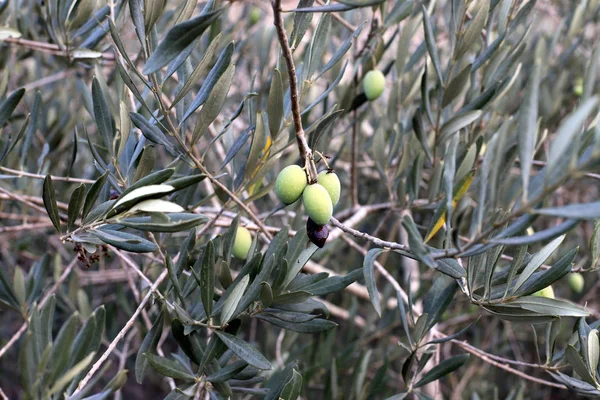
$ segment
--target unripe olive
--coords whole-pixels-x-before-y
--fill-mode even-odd
[[[575,293],[580,293],[583,291],[584,287],[584,278],[582,274],[580,273],[571,273],[568,278],[568,281],[571,288]]]
[[[246,228],[242,226],[238,226],[235,237],[233,246],[232,251],[233,256],[239,259],[246,259],[252,243],[252,237],[250,233]]]
[[[554,293],[552,286],[548,286],[548,287],[542,289],[537,292],[536,292],[532,295],[537,296],[544,297],[553,299],[555,298]]]
[[[577,77],[574,83],[573,89],[573,93],[578,97],[582,96],[584,89],[583,83],[583,79],[581,77]]]
[[[371,70],[364,76],[363,81],[363,89],[366,96],[368,100],[374,100],[378,98],[383,92],[385,88],[385,76],[381,71],[377,70]]]
[[[326,189],[330,196],[333,206],[337,205],[339,201],[340,197],[341,186],[340,181],[338,177],[335,173],[326,170],[319,173],[318,176],[318,183]]]
[[[324,246],[329,234],[328,229],[326,225],[321,225],[317,224],[309,217],[307,221],[307,235],[310,241],[320,248]]]
[[[253,7],[250,12],[249,15],[249,19],[250,25],[253,25],[260,21],[261,16],[261,12],[259,8],[255,7]]]
[[[285,204],[288,205],[293,203],[299,199],[307,185],[307,179],[305,171],[299,165],[290,165],[282,170],[277,177],[275,185],[275,191],[280,201]]]
[[[318,225],[325,225],[331,217],[333,212],[333,205],[329,194],[325,188],[316,182],[316,184],[307,185],[303,193],[303,200],[304,206],[309,217]]]

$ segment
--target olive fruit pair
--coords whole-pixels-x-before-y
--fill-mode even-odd
[[[385,87],[385,77],[383,73],[379,70],[371,70],[365,74],[362,82],[364,91],[366,98],[370,101],[374,100],[381,96],[384,91]]]

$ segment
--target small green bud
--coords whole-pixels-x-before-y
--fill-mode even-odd
[[[303,193],[303,200],[304,206],[309,217],[318,225],[325,225],[331,217],[333,212],[333,205],[329,194],[324,187],[317,183],[318,184],[312,184],[306,187]]]
[[[238,226],[235,237],[232,252],[233,256],[239,259],[246,259],[252,243],[252,237],[248,229],[242,226]]]
[[[318,174],[318,183],[326,189],[330,196],[333,206],[337,205],[339,201],[340,197],[341,187],[340,181],[337,175],[333,172],[323,171]]]
[[[299,165],[290,165],[282,170],[277,177],[275,185],[275,191],[277,196],[282,203],[288,205],[293,203],[299,199],[307,185],[307,179],[305,171]]]
[[[364,76],[363,81],[363,87],[366,98],[371,101],[377,99],[384,92],[385,86],[385,77],[383,73],[379,70],[371,70]]]

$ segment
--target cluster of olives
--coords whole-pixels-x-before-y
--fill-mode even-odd
[[[305,170],[297,165],[292,165],[283,169],[279,174],[276,180],[275,187],[275,191],[277,196],[281,202],[287,205],[294,203],[302,197],[304,206],[308,216],[307,227],[307,234],[310,240],[319,247],[323,247],[328,236],[328,230],[326,225],[332,215],[334,206],[339,202],[341,187],[338,176],[330,169],[323,171],[318,174],[317,182],[309,184]]]
[[[317,182],[309,184],[305,170],[297,165],[290,165],[282,170],[276,179],[275,188],[276,194],[280,201],[286,205],[294,204],[301,196],[308,217],[307,224],[307,235],[312,242],[319,247],[323,247],[328,236],[328,229],[326,225],[332,215],[334,206],[339,202],[341,187],[338,176],[330,169],[323,171],[318,174]],[[385,75],[379,70],[374,69],[366,73],[363,79],[363,88],[366,98],[370,101],[374,100],[381,96],[385,89]],[[252,242],[252,237],[250,233],[245,227],[239,226],[237,230],[232,251],[233,256],[240,259],[246,259]],[[252,24],[257,22],[260,17],[260,10],[253,8],[250,15]]]

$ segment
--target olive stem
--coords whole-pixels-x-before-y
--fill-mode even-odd
[[[312,151],[309,146],[302,125],[297,84],[297,77],[292,54],[288,41],[281,13],[281,0],[272,0],[271,2],[274,14],[274,25],[276,29],[278,38],[287,67],[290,89],[291,108],[296,135],[296,139],[300,155],[307,168],[310,183],[317,182],[317,172],[312,155]]]
[[[331,171],[333,170],[330,166],[327,161],[327,157],[325,156],[320,152],[315,150],[314,153],[319,156],[325,165],[327,169],[327,170]]]

